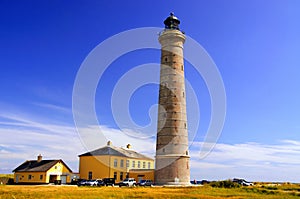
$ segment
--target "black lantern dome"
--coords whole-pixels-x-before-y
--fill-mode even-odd
[[[174,17],[174,13],[170,13],[170,15],[164,22],[166,30],[167,29],[175,29],[179,30],[179,27],[180,21],[175,15]]]

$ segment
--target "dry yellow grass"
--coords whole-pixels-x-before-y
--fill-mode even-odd
[[[292,192],[285,192],[281,190],[269,190],[261,188],[235,188],[231,189],[219,188],[213,188],[209,186],[185,188],[157,187],[139,187],[133,188],[121,187],[123,188],[115,187],[88,187],[66,186],[32,186],[10,185],[0,186],[0,199],[23,199],[48,198],[46,199],[59,198],[69,199],[76,198],[86,198],[90,199],[107,198],[163,198],[191,198],[214,199],[219,199],[223,198],[232,199],[248,199],[262,198],[266,199],[299,198],[300,194],[296,191]]]

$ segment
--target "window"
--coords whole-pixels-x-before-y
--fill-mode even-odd
[[[181,69],[183,72],[183,65],[181,65]]]
[[[117,177],[117,172],[114,172],[114,178],[116,181]]]
[[[120,172],[120,180],[123,180],[123,172]]]
[[[152,163],[148,162],[148,169],[150,169],[151,164]]]
[[[40,180],[43,180],[43,175],[40,175]]]
[[[124,160],[122,158],[120,161],[120,167],[124,167]]]
[[[32,179],[32,175],[29,174],[28,176],[28,180],[31,180]]]
[[[138,161],[138,168],[140,168],[141,164],[140,166],[140,161]]]
[[[133,159],[132,163],[132,167],[135,168],[135,161]]]
[[[91,180],[92,178],[92,171],[89,171],[88,174],[88,179]]]
[[[126,173],[126,178],[129,178],[129,173]]]
[[[129,165],[129,160],[126,160],[126,166],[128,169]]]
[[[184,127],[186,130],[187,126],[186,123],[184,123]]]
[[[117,167],[118,161],[117,159],[114,159],[114,167]]]
[[[143,162],[143,167],[145,170],[146,166],[146,162]]]
[[[183,97],[185,97],[185,93],[183,91]]]

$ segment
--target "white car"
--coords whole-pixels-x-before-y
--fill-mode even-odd
[[[137,184],[134,178],[126,178],[126,179],[119,183],[119,187],[125,186],[129,187],[133,186],[137,186],[135,185]]]
[[[253,186],[253,183],[251,182],[247,182],[246,180],[242,179],[235,178],[234,177],[233,182],[235,182],[243,186]]]

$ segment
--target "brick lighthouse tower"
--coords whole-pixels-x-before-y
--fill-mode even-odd
[[[185,87],[183,52],[183,45],[185,41],[185,37],[184,33],[180,31],[179,27],[180,21],[172,12],[169,17],[164,22],[165,28],[161,33],[159,37],[159,41],[161,45],[161,58],[160,79],[159,98],[158,119],[157,132],[156,155],[155,183],[163,185],[186,185],[190,184],[190,176],[188,144],[188,134],[187,125]]]

